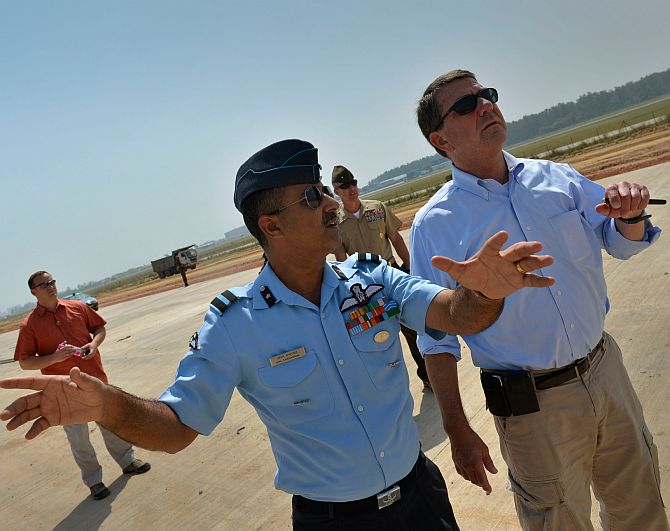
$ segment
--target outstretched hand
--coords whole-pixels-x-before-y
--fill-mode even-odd
[[[553,262],[553,258],[548,255],[534,255],[543,248],[540,242],[518,242],[501,251],[503,245],[507,240],[509,236],[506,231],[500,231],[486,241],[476,254],[471,258],[465,261],[459,262],[443,256],[434,256],[431,261],[434,266],[448,274],[466,288],[477,291],[491,299],[501,299],[524,287],[547,287],[553,285],[556,280],[552,277],[546,277],[530,273],[540,268],[550,266]]]
[[[83,373],[76,367],[71,369],[69,376],[51,376],[17,377],[0,380],[0,388],[9,389],[31,389],[37,392],[20,397],[0,412],[0,420],[7,421],[7,429],[11,431],[31,421],[35,420],[25,437],[31,440],[50,427],[58,425],[79,424],[101,419],[103,407],[103,396],[105,384],[97,378]]]

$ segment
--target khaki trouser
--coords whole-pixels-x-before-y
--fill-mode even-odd
[[[661,531],[670,529],[661,496],[657,450],[643,417],[642,408],[623,364],[621,352],[613,338],[606,334],[603,347],[594,357],[589,371],[566,383],[550,389],[538,391],[539,412],[516,417],[494,417],[500,440],[502,454],[509,468],[509,488],[513,493],[518,516],[523,530],[592,530],[590,485],[600,504],[600,522],[604,530]]]
[[[64,425],[63,427],[69,442],[73,456],[81,471],[82,479],[85,485],[89,487],[98,483],[102,482],[102,468],[98,462],[94,448],[90,441],[88,424]],[[132,463],[134,457],[133,446],[98,424],[101,433],[106,447],[110,454],[122,469]]]

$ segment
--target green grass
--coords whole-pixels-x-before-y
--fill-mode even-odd
[[[524,143],[511,146],[506,149],[516,156],[524,158],[531,158],[545,152],[552,152],[558,148],[590,139],[601,137],[603,141],[607,133],[625,128],[651,119],[670,116],[670,94],[639,106],[619,111],[574,127],[562,130]]]

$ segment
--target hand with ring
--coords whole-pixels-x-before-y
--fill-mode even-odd
[[[541,242],[517,242],[503,250],[502,247],[509,237],[507,231],[500,231],[490,238],[486,242],[470,259],[460,262],[441,256],[432,257],[432,264],[449,275],[464,287],[476,291],[490,299],[501,299],[522,288],[539,288],[551,286],[555,283],[554,277],[547,277],[533,272],[551,265],[553,261],[552,256],[535,254],[542,250]]]

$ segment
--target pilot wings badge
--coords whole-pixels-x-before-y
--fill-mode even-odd
[[[383,290],[384,286],[377,284],[371,284],[364,289],[360,283],[356,283],[349,288],[353,296],[344,299],[341,304],[340,311],[344,312],[356,306],[364,305],[368,303],[373,295]]]

